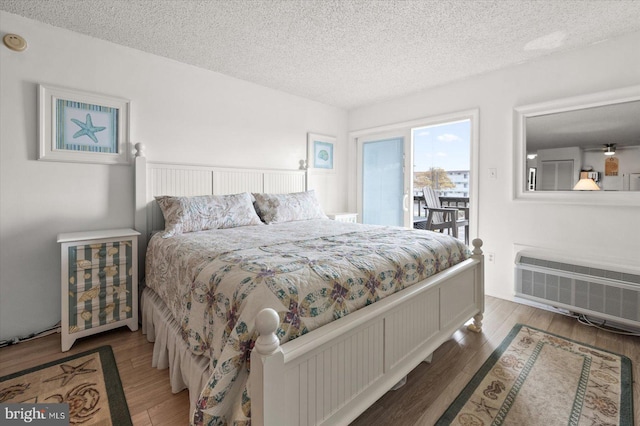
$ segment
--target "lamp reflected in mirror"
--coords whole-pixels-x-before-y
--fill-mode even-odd
[[[593,179],[589,178],[581,178],[578,182],[574,187],[573,190],[576,191],[596,191],[600,190],[600,188]]]

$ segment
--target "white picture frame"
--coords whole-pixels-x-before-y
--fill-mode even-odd
[[[40,84],[38,88],[39,136],[38,160],[106,164],[131,165],[131,156],[129,144],[129,129],[130,101],[122,98],[86,92],[60,87]]]
[[[307,169],[319,172],[330,173],[335,173],[335,149],[336,137],[312,133],[307,133]]]

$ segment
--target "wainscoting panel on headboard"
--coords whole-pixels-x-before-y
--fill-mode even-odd
[[[234,194],[244,192],[263,192],[263,172],[250,170],[238,170],[227,169],[223,170],[213,171],[213,181],[214,183],[213,194],[217,195]]]
[[[282,193],[301,192],[305,190],[306,186],[305,180],[306,176],[304,173],[300,173],[264,172],[264,193]]]
[[[185,196],[206,195],[212,193],[212,186],[211,171],[207,169],[190,168],[171,166],[173,165],[148,164],[149,179],[148,177],[149,190],[153,196],[160,195]]]

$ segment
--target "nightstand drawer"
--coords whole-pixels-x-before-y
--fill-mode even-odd
[[[122,295],[113,300],[108,300],[97,298],[92,301],[81,303],[70,309],[69,316],[69,324],[68,333],[73,333],[117,322],[131,318],[133,314],[133,310],[127,302],[126,297]]]
[[[114,265],[126,264],[132,255],[131,249],[132,245],[129,240],[106,243],[81,245],[69,247],[69,265],[70,271],[84,270],[95,268],[103,268]]]
[[[118,299],[130,305],[127,301],[127,297],[131,292],[131,287],[128,282],[118,286],[110,285],[105,286],[99,285],[93,287],[87,290],[81,291],[74,291],[70,287],[69,296],[69,306],[72,311],[76,307],[80,307],[84,308],[89,301],[93,305],[97,300],[102,305]]]
[[[69,276],[69,281],[68,283],[70,288],[77,288],[78,291],[87,290],[100,283],[104,287],[111,285],[118,285],[128,280],[132,273],[132,265],[130,259],[128,263],[117,265],[108,265],[104,267],[99,267],[88,269],[74,270],[70,267]]]
[[[128,275],[131,275],[131,266],[123,265],[110,265],[103,268],[84,269],[79,271],[70,271],[69,278],[69,286],[74,287],[80,284],[89,282],[92,283],[101,283],[106,286],[126,280]]]

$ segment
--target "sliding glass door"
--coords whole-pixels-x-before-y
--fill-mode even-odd
[[[357,207],[362,223],[413,227],[414,215],[420,220],[425,216],[419,201],[423,186],[431,186],[439,190],[442,198],[452,198],[459,203],[454,205],[468,212],[470,238],[477,236],[478,210],[477,194],[478,190],[478,110],[470,110],[352,132],[349,137],[356,143],[357,157]],[[456,158],[464,159],[465,163],[453,162]],[[442,169],[444,173],[436,173]]]

